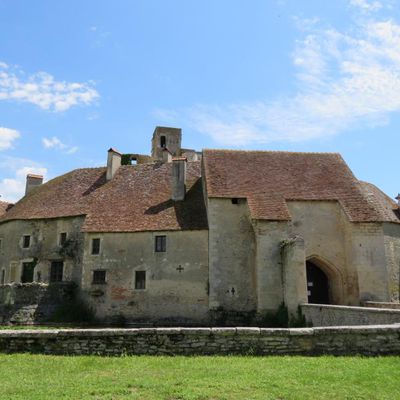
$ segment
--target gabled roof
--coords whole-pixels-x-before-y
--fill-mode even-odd
[[[290,220],[291,218],[286,202],[292,200],[336,200],[341,204],[350,221],[357,222],[400,222],[385,212],[366,196],[362,186],[352,173],[340,155],[336,153],[311,153],[252,151],[217,150],[203,150],[206,187],[208,197],[225,198],[247,198],[250,211],[252,218],[266,220]]]
[[[118,232],[207,229],[207,222],[202,190],[201,177],[201,168],[199,162],[188,162],[187,167],[187,194],[185,200],[180,202],[171,201],[171,163],[154,163],[129,166],[121,166],[112,180],[106,182],[106,168],[91,168],[75,170],[54,179],[34,189],[1,218],[0,222],[18,219],[35,219],[54,218],[86,215],[83,230],[89,232]]]

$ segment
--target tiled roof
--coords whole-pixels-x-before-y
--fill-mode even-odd
[[[357,222],[375,222],[386,221],[399,222],[390,217],[366,196],[361,184],[354,176],[340,155],[335,153],[306,153],[254,151],[214,150],[204,150],[203,155],[207,193],[208,197],[247,198],[252,218],[267,220],[290,220],[291,218],[286,202],[292,200],[336,200],[341,204],[350,221]]]
[[[10,209],[13,205],[12,203],[4,202],[5,201],[0,201],[0,216],[2,216],[6,211]]]
[[[187,167],[187,194],[185,200],[180,202],[172,202],[171,197],[171,164],[141,164],[133,166],[121,166],[112,180],[106,182],[106,168],[78,169],[54,179],[34,189],[3,216],[0,222],[15,219],[36,219],[86,215],[83,231],[92,232],[115,232],[171,230],[188,230],[207,229],[206,213],[203,199],[201,179],[201,168],[199,162],[188,162]]]
[[[360,181],[361,186],[363,191],[365,195],[368,199],[374,206],[378,210],[382,217],[380,218],[384,221],[400,223],[400,212],[398,204],[392,199],[383,192],[377,187],[371,183],[365,182]]]

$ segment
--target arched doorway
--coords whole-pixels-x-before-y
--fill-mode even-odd
[[[330,297],[329,290],[330,292],[329,284],[329,280],[327,275],[317,265],[310,261],[307,261],[306,263],[307,285],[308,303],[321,304],[330,304]]]

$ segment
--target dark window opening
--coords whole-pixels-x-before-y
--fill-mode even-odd
[[[163,148],[167,147],[166,146],[166,137],[164,136],[160,136],[160,146]]]
[[[60,232],[59,239],[59,245],[61,245],[61,246],[65,244],[67,240],[67,234],[66,232],[62,232],[61,234]]]
[[[307,280],[308,302],[315,304],[330,304],[329,297],[329,283],[328,278],[322,270],[317,266],[308,260],[306,263]]]
[[[24,235],[23,238],[23,248],[29,248],[30,246],[30,239],[31,239],[30,235]]]
[[[54,283],[55,282],[61,282],[63,279],[63,268],[64,264],[63,261],[53,261],[52,263],[51,261],[50,276],[50,282]]]
[[[96,255],[100,254],[100,240],[99,238],[95,238],[93,239],[92,240],[92,249],[91,253],[92,255]]]
[[[239,199],[237,198],[232,198],[231,200],[232,204],[239,204]]]
[[[155,252],[166,252],[166,236],[156,236],[155,239]]]
[[[145,289],[146,287],[146,271],[135,271],[135,289]]]
[[[22,268],[21,283],[29,283],[33,282],[34,274],[35,263],[33,262],[26,262],[22,264]]]
[[[0,250],[2,247],[2,239],[0,239]]]
[[[95,284],[105,284],[106,282],[106,271],[104,270],[94,270],[93,273],[93,279],[92,283]]]
[[[3,269],[1,275],[1,284],[4,285],[5,283],[5,269]]]

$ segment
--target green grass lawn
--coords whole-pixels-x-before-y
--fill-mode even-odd
[[[138,399],[142,400],[153,399],[173,400],[178,399],[330,399],[400,399],[400,357],[363,358],[359,357],[208,357],[153,357],[149,356],[112,358],[93,356],[81,356],[77,357],[18,354],[16,355],[0,355],[0,399]]]

